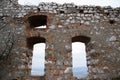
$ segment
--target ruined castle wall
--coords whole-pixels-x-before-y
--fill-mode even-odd
[[[88,71],[89,73],[88,77],[85,78],[88,79],[99,79],[103,80],[106,79],[108,80],[114,78],[120,77],[120,53],[120,8],[103,7],[95,6],[77,6],[73,4],[64,4],[62,5],[54,3],[40,3],[39,6],[23,6],[15,4],[7,3],[9,5],[1,7],[0,10],[0,17],[1,22],[2,22],[0,26],[3,26],[7,21],[7,27],[14,27],[16,36],[20,36],[16,38],[15,39],[15,46],[12,52],[13,52],[11,63],[15,63],[10,65],[9,65],[8,69],[11,69],[5,74],[9,74],[6,77],[11,79],[16,78],[22,78],[26,80],[31,78],[30,72],[31,68],[32,52],[32,48],[28,48],[27,38],[36,37],[41,37],[45,39],[46,46],[45,53],[46,55],[45,60],[46,58],[45,67],[45,79],[48,80],[75,80],[73,79],[77,80],[79,79],[74,78],[72,72],[71,67],[72,69],[72,38],[78,36],[82,36],[90,38],[90,40],[84,41],[83,41],[86,45]],[[30,28],[29,24],[28,19],[30,16],[34,16],[37,15],[46,15],[47,17],[47,28],[45,29],[40,29]],[[4,36],[0,34],[0,40],[5,37],[6,36]],[[6,29],[5,34],[8,34],[9,29]]]

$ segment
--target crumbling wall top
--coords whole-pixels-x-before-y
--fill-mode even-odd
[[[18,1],[17,0],[13,1],[15,0],[9,0],[7,1],[2,1],[2,3],[5,3],[0,6],[1,7],[0,12],[0,16],[4,16],[5,15],[15,17],[23,17],[27,14],[31,12],[38,13],[36,12],[44,13],[59,14],[103,14],[110,15],[108,14],[116,15],[120,13],[120,7],[116,8],[113,8],[109,6],[105,7],[95,6],[85,6],[87,5],[82,6],[78,6],[72,3],[66,4],[67,3],[63,4],[51,3],[46,3],[42,2],[37,6],[22,5],[18,4]]]

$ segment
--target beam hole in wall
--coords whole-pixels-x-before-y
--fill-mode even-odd
[[[45,72],[44,74],[45,64],[44,66],[45,62],[45,43],[36,43],[38,44],[34,44],[33,52],[32,63],[31,75],[34,76],[44,76]]]
[[[73,76],[79,78],[85,78],[89,75],[88,74],[87,59],[86,58],[87,54],[86,53],[86,45],[90,42],[90,38],[85,36],[75,36],[77,37],[73,37],[72,40],[72,61],[73,67],[72,68],[73,72]]]
[[[30,28],[41,28],[42,29],[47,28],[47,16],[45,15],[36,15],[28,17],[28,21]]]
[[[115,20],[109,20],[109,22],[111,25],[115,23]]]
[[[83,13],[85,11],[81,9],[80,11],[79,9],[79,13]]]
[[[64,11],[60,11],[60,14],[64,14]]]

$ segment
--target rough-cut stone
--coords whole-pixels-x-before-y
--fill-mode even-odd
[[[55,25],[52,25],[48,28],[52,29],[55,29]]]
[[[69,67],[65,69],[64,73],[68,73],[72,72],[72,68],[70,67]]]
[[[109,80],[113,78],[116,78],[120,76],[120,53],[119,55],[120,49],[120,8],[103,7],[95,6],[77,6],[73,4],[67,4],[45,3],[41,3],[37,6],[23,6],[18,4],[16,0],[12,0],[10,1],[6,0],[2,0],[0,7],[0,76],[0,80],[79,80],[82,78],[78,79],[73,76],[72,67],[72,42],[81,42],[85,43],[86,47],[86,53],[88,72],[88,76],[85,77],[84,80]],[[46,44],[45,51],[45,76],[39,76],[37,77],[31,76],[31,69],[33,52],[33,45],[37,43],[44,43]],[[38,23],[39,26],[44,24],[45,26],[46,24],[46,28],[37,29],[35,28]],[[36,20],[32,20],[35,18],[31,19],[28,18],[37,16],[39,15]],[[10,57],[6,57],[8,54]],[[14,2],[14,4],[12,3],[10,2]],[[2,55],[3,58],[1,58]],[[81,59],[78,60],[81,61]],[[15,45],[13,46],[10,45]],[[75,50],[78,51],[80,50]]]
[[[113,37],[110,37],[109,41],[115,41],[116,40],[116,36],[111,36]]]

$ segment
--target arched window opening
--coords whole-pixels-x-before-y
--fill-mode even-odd
[[[27,41],[27,46],[28,48],[33,50],[32,63],[31,67],[32,65],[31,74],[33,76],[43,76],[44,75],[44,71],[45,57],[45,42],[46,42],[45,38],[41,37],[29,37],[25,40]],[[30,61],[31,63],[31,60]]]
[[[88,74],[87,62],[86,57],[86,51],[85,44],[80,42],[76,42],[72,43],[72,56],[73,62],[72,60],[73,64],[72,62],[73,66],[73,69],[72,67],[73,72],[73,76],[79,78],[85,78]]]
[[[45,15],[36,15],[28,17],[28,21],[30,28],[46,28],[47,24],[47,16]]]
[[[72,59],[73,69],[72,67],[73,72],[73,76],[79,78],[86,78],[88,74],[87,60],[86,57],[87,53],[86,55],[86,46],[90,41],[90,37],[82,36],[76,36],[72,38]]]
[[[38,43],[34,45],[33,50],[32,64],[31,75],[34,76],[44,76],[44,71],[45,67],[44,62],[45,64],[45,43]]]
[[[72,38],[72,42],[81,42],[85,43],[86,46],[90,41],[90,37],[82,36],[77,36]]]
[[[31,49],[33,49],[33,45],[37,43],[45,43],[45,38],[41,37],[30,37],[26,39],[27,41],[27,47]]]

